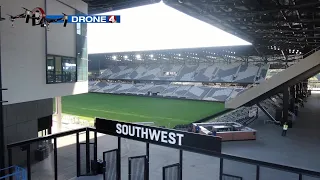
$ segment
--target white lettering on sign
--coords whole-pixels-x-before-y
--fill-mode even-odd
[[[176,144],[180,146],[182,145],[182,139],[184,136],[183,134],[171,132],[160,130],[153,129],[149,128],[140,127],[132,125],[128,125],[117,123],[116,126],[116,132],[117,134],[128,135],[134,137],[142,138],[145,139],[149,139],[155,141],[161,142],[163,143]]]

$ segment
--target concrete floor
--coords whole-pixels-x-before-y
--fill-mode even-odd
[[[303,110],[302,108],[294,128],[288,130],[287,137],[281,137],[281,127],[273,125],[263,125],[263,119],[258,120],[251,126],[258,131],[256,141],[228,142],[223,143],[223,152],[226,153],[249,158],[312,170],[320,171],[320,131],[318,130],[320,125],[320,94],[314,94],[308,100]],[[219,159],[189,152],[184,152],[183,157],[183,180],[213,180],[218,179],[219,171]],[[76,148],[74,143],[76,142],[75,136],[69,136],[58,140],[58,164],[59,180],[66,180],[70,179],[76,175]],[[150,180],[162,180],[162,167],[171,164],[178,163],[178,150],[158,146],[154,145],[150,145]],[[123,140],[121,143],[122,148],[121,157],[121,168],[122,180],[128,180],[128,157],[145,155],[145,143],[128,140]],[[255,166],[225,160],[224,165],[224,173],[243,177],[243,180],[254,180],[256,168]],[[53,174],[53,159],[50,155],[50,157],[32,167],[32,179],[54,179]],[[297,175],[261,167],[260,172],[260,180],[299,180]],[[102,160],[102,152],[117,148],[117,138],[106,135],[99,135],[98,140],[98,158]],[[79,179],[102,179],[101,175],[100,177],[83,177]],[[303,180],[320,180],[320,178],[303,177]]]

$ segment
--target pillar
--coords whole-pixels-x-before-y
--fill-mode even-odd
[[[295,101],[296,97],[296,87],[295,89],[296,85],[295,85],[291,87],[290,88],[290,111],[293,112],[294,112]]]
[[[62,104],[61,97],[56,97],[55,100],[56,116],[57,128],[57,132],[61,132],[62,122]]]
[[[288,122],[288,118],[289,102],[290,88],[287,86],[286,85],[283,89],[283,112],[282,110],[283,114],[282,123],[287,122]]]

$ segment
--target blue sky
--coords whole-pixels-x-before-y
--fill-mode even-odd
[[[121,23],[117,24],[103,24],[99,23],[95,24],[88,24],[88,50],[89,54],[94,53],[123,52],[132,51],[171,49],[183,48],[206,47],[241,45],[249,45],[251,44],[235,36],[221,30],[215,27],[185,14],[165,5],[161,1],[161,3],[134,8],[105,13],[109,15],[121,15]]]

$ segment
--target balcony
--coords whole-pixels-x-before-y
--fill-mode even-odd
[[[187,150],[183,148],[168,147],[158,142],[144,141],[131,137],[115,136],[110,130],[110,133],[99,128],[83,128],[73,130],[11,144],[7,146],[8,150],[8,167],[16,165],[25,169],[28,180],[58,180],[82,179],[93,180],[149,180],[163,179],[168,180],[194,179],[201,180],[213,179],[220,180],[265,180],[269,179],[276,180],[280,179],[291,180],[311,180],[320,179],[320,173],[308,170],[254,160],[206,150],[191,147]],[[46,147],[46,153],[39,157],[40,148]],[[4,176],[14,172],[14,170],[7,169]],[[189,133],[179,131],[185,135]]]

